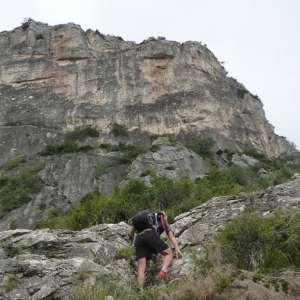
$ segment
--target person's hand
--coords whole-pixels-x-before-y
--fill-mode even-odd
[[[177,259],[181,259],[182,258],[182,254],[180,250],[181,249],[177,249],[176,251],[175,249],[176,257]]]

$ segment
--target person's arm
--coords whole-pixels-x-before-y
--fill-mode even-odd
[[[175,249],[176,254],[176,258],[182,258],[182,254],[179,248],[177,240],[175,237],[172,229],[168,222],[167,217],[167,216],[163,211],[162,223],[165,231],[167,235],[171,241]]]
[[[130,239],[131,244],[132,244],[134,237],[135,229],[132,225],[128,234],[128,235]]]
[[[168,234],[168,236],[172,243],[175,249],[176,257],[177,258],[179,259],[182,258],[182,254],[179,248],[177,240],[175,237],[173,232],[171,231],[169,231]]]

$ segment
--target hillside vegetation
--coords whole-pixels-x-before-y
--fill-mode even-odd
[[[300,230],[300,215],[298,211],[293,215],[283,215],[279,212],[268,218],[264,218],[256,211],[249,209],[243,215],[232,220],[227,227],[220,231],[211,244],[204,246],[207,254],[200,258],[193,247],[185,250],[194,259],[195,267],[189,276],[182,277],[176,285],[170,282],[157,285],[155,277],[159,265],[158,261],[148,269],[145,291],[141,294],[134,284],[126,288],[118,286],[118,278],[111,278],[94,289],[81,288],[73,299],[104,299],[108,295],[112,295],[115,299],[258,299],[260,293],[269,295],[267,299],[296,299],[300,289],[300,279],[296,276],[300,266]],[[246,194],[288,181],[294,173],[300,172],[300,165],[288,163],[280,159],[272,160],[252,149],[239,154],[246,154],[257,159],[258,163],[254,167],[244,168],[229,163],[226,168],[220,168],[213,159],[216,154],[212,152],[213,140],[194,138],[186,142],[186,146],[203,156],[211,164],[211,169],[205,176],[194,181],[189,178],[171,178],[153,173],[142,174],[140,179],[131,178],[123,188],[116,188],[112,194],[102,194],[98,191],[91,192],[82,198],[80,204],[65,214],[58,208],[53,208],[49,219],[41,221],[37,224],[37,229],[47,228],[56,229],[69,229],[77,231],[102,223],[117,223],[122,221],[129,222],[130,218],[139,210],[150,209],[165,210],[169,218],[169,223],[173,222],[176,216],[204,203],[213,197],[224,195]],[[2,177],[0,183],[1,202],[5,213],[31,200],[30,194],[39,190],[41,183],[37,175],[43,164],[30,169],[22,169],[15,175]],[[61,145],[47,146],[39,155],[68,155],[68,153],[92,150],[77,146],[77,135],[81,136],[83,132],[79,131]],[[121,144],[114,146],[108,144],[98,146],[107,151],[118,149],[123,154],[113,161],[114,165],[133,162],[131,161],[147,148]],[[133,248],[129,247],[120,249],[117,255],[119,259],[125,259],[128,272],[132,272],[133,264]],[[22,158],[1,166],[5,171],[18,167],[24,162]],[[110,164],[96,167],[97,176],[109,170]],[[244,282],[255,290],[251,292],[244,288],[237,288],[237,281]],[[258,177],[257,172],[262,167],[269,173]],[[229,160],[238,152],[225,151]],[[146,184],[142,177],[150,174],[150,185]],[[96,134],[93,130],[89,130],[88,133]]]

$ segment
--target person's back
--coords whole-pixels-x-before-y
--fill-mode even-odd
[[[141,211],[132,218],[132,224],[138,233],[142,232],[144,230],[149,228],[152,229],[152,226],[149,221],[148,216],[148,214],[152,211]]]

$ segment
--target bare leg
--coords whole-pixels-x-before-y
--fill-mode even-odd
[[[173,259],[173,255],[172,250],[171,248],[168,248],[162,252],[163,257],[164,256],[163,260],[163,264],[162,267],[168,269]]]
[[[138,262],[137,275],[137,284],[142,287],[143,287],[144,282],[145,278],[146,261],[146,258],[140,258],[139,260],[138,258],[137,264]]]

